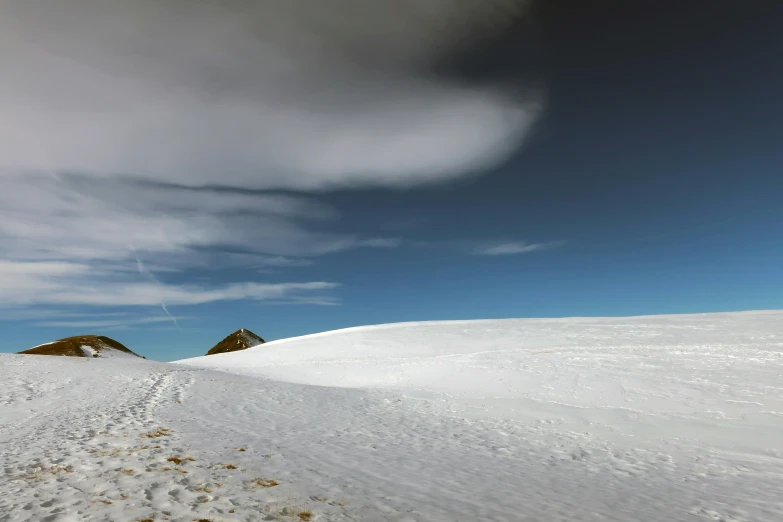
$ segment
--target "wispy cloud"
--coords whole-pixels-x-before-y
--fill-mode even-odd
[[[372,238],[372,239],[361,240],[361,246],[369,247],[384,248],[393,248],[402,245],[402,238]]]
[[[120,318],[128,318],[128,312],[106,312],[91,310],[88,312],[73,312],[69,309],[40,307],[32,307],[26,308],[22,307],[8,308],[0,307],[0,321],[32,321],[36,320],[40,321],[44,318],[51,320],[59,319],[60,320],[100,320],[105,318],[109,318],[113,320]],[[162,319],[157,316],[156,319]]]
[[[556,248],[564,245],[566,241],[558,241],[531,243],[520,240],[499,239],[495,240],[462,239],[460,240],[425,240],[409,241],[408,244],[424,248],[450,250],[465,255],[498,256],[518,255]]]
[[[137,318],[124,316],[120,316],[113,319],[79,320],[68,321],[64,320],[52,321],[41,321],[32,323],[36,326],[45,327],[68,328],[102,328],[125,327],[145,325],[171,322],[170,317],[147,317]],[[177,321],[186,319],[186,317],[176,317]]]
[[[337,217],[335,209],[306,197],[158,186],[123,180],[86,180],[73,176],[28,176],[4,179],[0,199],[0,306],[22,306],[31,304],[140,305],[162,306],[168,316],[169,305],[195,304],[228,299],[280,299],[286,296],[323,288],[319,282],[291,283],[287,286],[266,285],[256,280],[211,286],[167,284],[167,274],[181,275],[197,269],[279,269],[313,264],[313,257],[355,248],[388,248],[397,244],[397,240],[309,230],[307,224],[316,220],[322,229]]]
[[[105,331],[118,329],[149,328],[158,329],[156,325],[170,323],[170,319],[166,316],[150,316],[146,310],[138,307],[126,308],[122,311],[105,312],[97,310],[89,306],[85,307],[83,311],[71,311],[73,306],[54,308],[47,306],[33,305],[25,308],[8,308],[0,306],[0,321],[11,321],[16,322],[23,321],[37,327],[50,328],[88,329],[92,331]],[[184,321],[194,318],[191,316],[176,316],[177,321]]]
[[[253,259],[254,263],[253,268],[263,269],[272,268],[283,268],[309,266],[315,263],[312,259],[302,258],[297,258],[285,256],[258,256]]]
[[[140,306],[158,306],[163,302],[173,305],[194,305],[226,300],[283,300],[306,297],[308,293],[332,290],[340,285],[329,282],[271,283],[243,282],[209,286],[192,284],[183,285],[171,284],[158,284],[148,281],[141,281],[129,274],[116,271],[109,267],[102,270],[88,264],[41,262],[14,262],[0,261],[0,306],[39,305]]]
[[[335,297],[323,295],[319,296],[307,296],[293,297],[283,300],[267,300],[258,302],[261,305],[306,305],[329,306],[337,306],[341,304],[341,300]]]
[[[337,216],[337,210],[307,197],[208,190],[195,190],[178,187],[153,185],[124,180],[87,180],[77,176],[19,176],[3,179],[0,194],[0,253],[7,259],[116,259],[127,259],[131,245],[152,267],[158,260],[156,254],[164,254],[168,265],[197,265],[201,260],[200,256],[215,248],[269,256],[312,256],[354,248],[375,246],[375,238],[363,238],[352,235],[308,230],[308,223],[319,222],[322,228]],[[215,256],[209,263],[217,262],[222,258]]]
[[[565,244],[561,241],[544,243],[528,243],[520,241],[511,241],[478,247],[475,251],[476,254],[488,256],[497,256],[516,255],[529,253],[554,248]]]

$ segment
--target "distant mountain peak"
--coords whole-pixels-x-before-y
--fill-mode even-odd
[[[104,358],[111,358],[119,356],[130,356],[141,357],[117,341],[106,336],[84,335],[82,336],[74,336],[43,344],[27,350],[17,353],[28,355],[41,355],[75,357]]]
[[[247,329],[241,328],[225,338],[208,351],[206,355],[212,355],[243,350],[255,346],[265,343],[264,339]]]

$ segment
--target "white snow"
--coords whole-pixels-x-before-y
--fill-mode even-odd
[[[54,344],[59,341],[53,341],[51,342],[45,343],[35,346],[32,348],[31,349],[37,348],[49,345]]]
[[[357,328],[267,343],[247,350],[166,364],[130,358],[93,364],[80,358],[10,355],[0,357],[0,522],[52,520],[191,520],[210,517],[223,521],[290,520],[293,505],[311,510],[315,520],[472,521],[776,521],[782,520],[783,432],[783,312],[600,319],[559,319],[416,323]],[[152,440],[139,436],[162,427],[173,430]],[[266,488],[253,484],[256,478],[277,480],[278,486]],[[177,466],[165,460],[172,456],[194,458]]]
[[[103,348],[99,353],[99,357],[105,359],[116,359],[114,358],[136,360],[140,358],[136,355],[112,348]]]
[[[138,357],[132,354],[114,348],[106,344],[102,344],[99,350],[89,345],[81,345],[80,348],[86,357],[93,358],[109,359],[114,358],[122,358],[138,359]]]
[[[88,357],[92,357],[100,353],[89,345],[83,345],[80,347],[83,353]]]

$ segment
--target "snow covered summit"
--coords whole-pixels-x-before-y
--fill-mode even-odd
[[[65,338],[52,342],[43,344],[18,353],[24,355],[42,355],[76,357],[106,358],[123,357],[141,357],[117,341],[105,336],[86,335]]]

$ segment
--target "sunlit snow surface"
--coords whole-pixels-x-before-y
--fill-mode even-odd
[[[134,359],[138,358],[136,355],[124,352],[108,346],[103,347],[100,351],[88,345],[81,345],[80,348],[86,357],[100,358],[105,359],[115,358]]]
[[[750,313],[605,319],[515,320],[403,324],[351,329],[274,342],[243,351],[166,364],[130,359],[98,360],[37,356],[0,355],[0,522],[22,520],[188,520],[211,517],[223,521],[296,520],[285,513],[309,508],[315,520],[476,521],[671,521],[676,520],[783,521],[783,311]],[[256,478],[272,478],[281,485],[265,489],[253,483]],[[160,427],[174,430],[154,439],[139,437]],[[177,467],[166,460],[169,456],[194,457]]]

